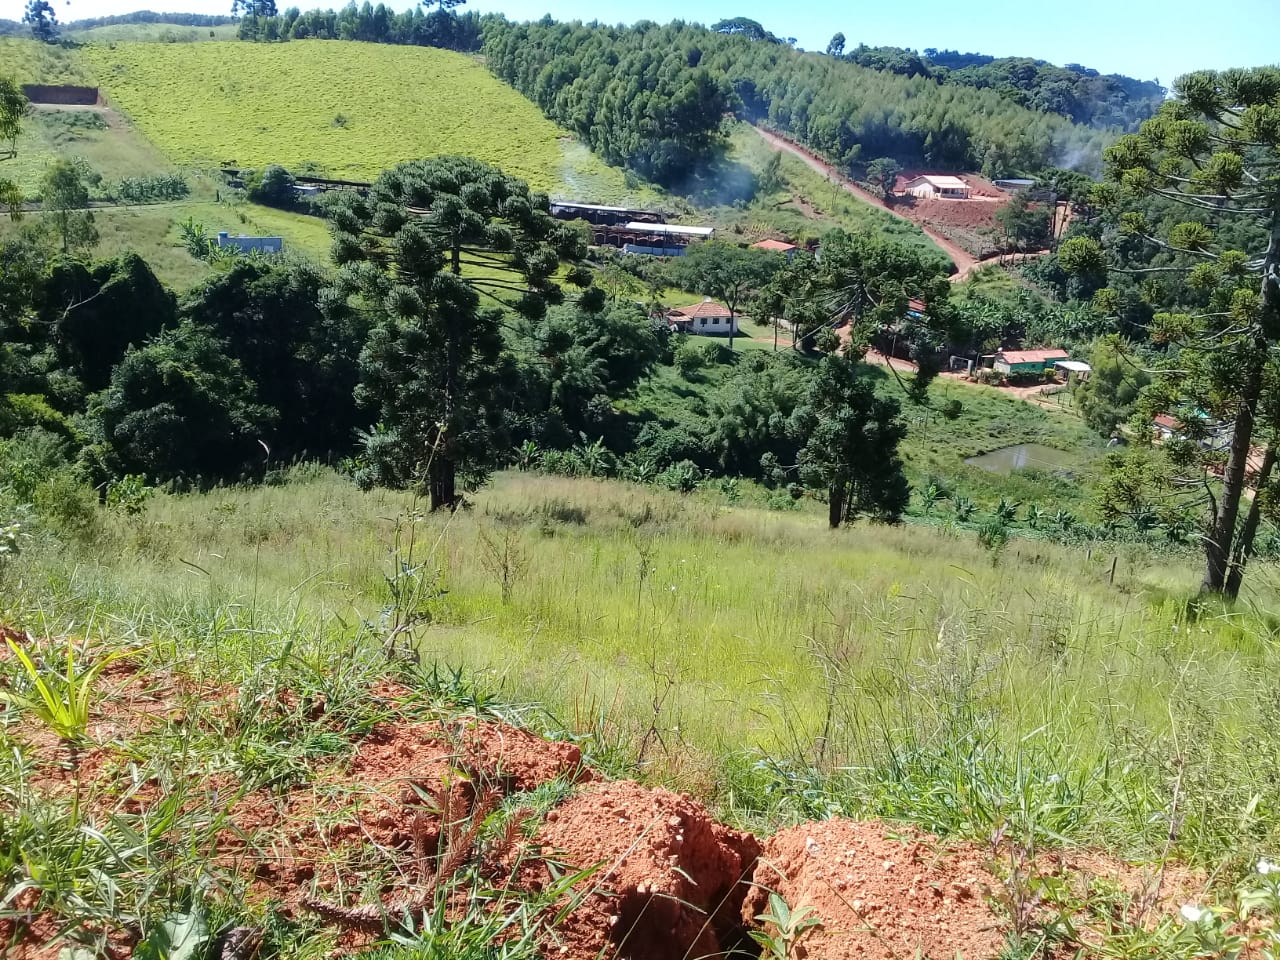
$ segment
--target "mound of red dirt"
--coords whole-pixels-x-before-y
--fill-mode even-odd
[[[558,943],[549,945],[548,953],[578,960],[611,957],[645,960],[718,956],[742,942],[741,909],[761,844],[751,835],[717,824],[702,804],[684,796],[622,780],[588,787],[549,814],[518,872],[519,883],[536,889],[567,870],[596,868],[576,892],[584,897],[564,923],[551,933]]]
[[[971,846],[940,853],[933,837],[905,828],[890,829],[885,823],[834,820],[804,824],[781,832],[766,841],[752,878],[755,884],[742,910],[745,923],[766,911],[770,890],[781,895],[793,912],[808,905],[821,922],[801,943],[808,957],[829,960],[924,958],[993,958],[999,956],[1005,941],[999,923],[987,903],[987,893],[999,884],[983,865],[984,857]]]

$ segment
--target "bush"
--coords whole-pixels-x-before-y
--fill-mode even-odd
[[[290,209],[296,204],[295,179],[286,169],[278,165],[270,165],[259,176],[255,172],[247,181],[247,192],[249,200],[265,205],[286,209]]]
[[[674,350],[673,359],[673,364],[680,373],[687,378],[694,374],[706,365],[707,359],[705,351],[701,349],[702,345],[693,342],[686,337]]]
[[[61,470],[37,485],[32,499],[37,516],[59,535],[86,543],[93,541],[99,533],[100,521],[97,509],[97,499],[92,489],[77,479],[70,470]]]
[[[696,489],[703,473],[698,466],[689,460],[683,460],[670,466],[659,474],[656,479],[657,484],[674,492],[689,493]]]

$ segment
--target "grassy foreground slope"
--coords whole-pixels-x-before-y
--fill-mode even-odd
[[[436,49],[334,41],[299,41],[286,44],[218,43],[182,44],[128,43],[86,48],[83,56],[95,68],[110,99],[136,121],[147,136],[176,163],[196,166],[281,164],[298,171],[311,167],[338,178],[370,179],[398,162],[441,154],[467,154],[496,165],[543,191],[562,192],[567,172],[607,184],[615,199],[628,193],[621,174],[582,151],[569,151],[560,139],[568,135],[540,115],[537,108],[464,55]]]
[[[154,498],[137,518],[94,509],[77,521],[83,546],[31,541],[6,573],[0,616],[46,636],[87,631],[120,640],[218,650],[237,637],[258,656],[285,656],[294,642],[315,636],[363,661],[415,610],[423,619],[402,639],[425,661],[462,665],[506,698],[543,703],[553,725],[591,741],[594,756],[641,767],[719,801],[723,811],[743,819],[868,813],[919,822],[944,833],[985,837],[1013,817],[1038,834],[1156,856],[1167,842],[1173,812],[1179,854],[1205,860],[1260,853],[1280,842],[1280,791],[1272,775],[1280,749],[1280,705],[1271,690],[1277,666],[1274,571],[1257,571],[1256,609],[1202,610],[1186,604],[1197,578],[1192,566],[1121,554],[1114,584],[1108,582],[1110,559],[1039,543],[1012,543],[996,565],[970,534],[909,527],[826,531],[817,513],[774,513],[731,505],[713,492],[682,496],[616,483],[507,474],[479,495],[471,511],[426,518],[405,494],[360,492],[334,475],[310,470],[282,486]]]

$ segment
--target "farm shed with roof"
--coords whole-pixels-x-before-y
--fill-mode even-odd
[[[971,186],[959,177],[948,175],[922,175],[909,180],[904,187],[906,193],[921,199],[969,199]]]
[[[1069,352],[1059,349],[1038,349],[1036,350],[1002,350],[995,354],[993,369],[1008,376],[1040,374],[1060,361],[1069,359]]]

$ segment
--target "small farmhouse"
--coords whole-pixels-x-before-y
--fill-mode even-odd
[[[783,254],[790,263],[793,260],[800,247],[790,243],[769,239],[767,239],[751,244],[751,248],[756,249]]]
[[[905,185],[905,193],[921,199],[970,199],[970,187],[966,182],[958,177],[946,175],[922,175],[909,180]]]
[[[702,302],[688,306],[672,309],[665,315],[672,330],[694,334],[728,335],[739,333],[737,319],[727,307],[707,297]]]
[[[220,231],[217,235],[217,247],[222,248],[233,247],[242,253],[257,252],[278,254],[283,252],[283,237],[253,237],[244,235],[232,236],[226,231]]]
[[[1069,359],[1069,353],[1061,349],[1020,350],[1004,350],[995,354],[993,368],[998,372],[1008,376],[1031,375],[1040,375],[1060,361]]]

